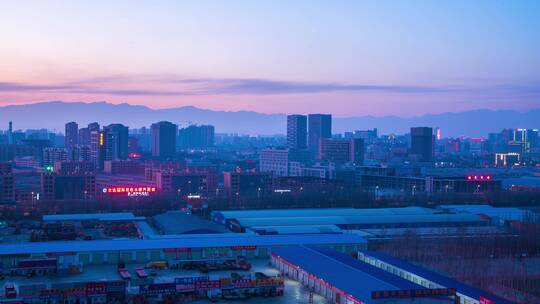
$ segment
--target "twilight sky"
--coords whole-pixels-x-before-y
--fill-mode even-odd
[[[406,116],[483,108],[525,110],[540,107],[540,1],[455,0],[441,1],[345,1],[262,1],[205,1],[14,1],[0,1],[0,105],[17,104],[51,100],[124,102],[162,108],[190,105],[218,110],[251,110],[269,113],[285,113],[330,112],[338,116],[369,115],[393,115]]]

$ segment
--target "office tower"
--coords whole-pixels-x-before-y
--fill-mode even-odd
[[[352,140],[334,139],[321,139],[320,143],[320,147],[318,157],[320,160],[324,160],[336,163],[344,163],[351,162],[360,165],[363,163],[364,155],[364,140],[360,138],[350,139]]]
[[[260,159],[259,164],[260,172],[265,172],[272,173],[273,176],[289,176],[289,149],[268,148],[261,150],[259,155]]]
[[[214,126],[210,125],[203,125],[199,126],[195,125],[191,125],[178,131],[178,143],[179,147],[184,148],[206,148],[210,147],[214,145],[214,140],[215,134]]]
[[[105,151],[104,160],[124,160],[128,158],[128,138],[129,136],[128,127],[121,124],[110,124],[110,125],[103,127],[104,141]]]
[[[79,136],[78,131],[78,124],[75,122],[70,122],[65,125],[65,148],[69,150],[78,145],[78,140]]]
[[[298,150],[307,148],[307,116],[303,115],[287,115],[287,144],[290,149],[296,149]]]
[[[152,156],[162,159],[171,159],[175,157],[176,151],[176,138],[178,129],[177,125],[170,122],[164,121],[152,124],[151,129],[151,146]]]
[[[332,138],[332,118],[330,114],[309,114],[308,119],[308,143],[310,151],[315,155],[316,155],[319,149],[319,146],[321,139]]]
[[[424,162],[428,162],[432,160],[434,151],[434,142],[433,129],[429,127],[412,127],[411,130],[411,154],[417,156],[418,160]]]

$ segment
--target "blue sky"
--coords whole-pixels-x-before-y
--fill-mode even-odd
[[[222,110],[253,110],[263,112],[331,112],[338,116],[359,115],[396,115],[405,116],[482,108],[526,110],[540,106],[540,1],[1,1],[0,7],[0,104],[18,104],[48,100],[125,102],[159,108],[189,105]]]

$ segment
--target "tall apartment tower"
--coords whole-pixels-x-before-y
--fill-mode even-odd
[[[429,127],[411,127],[411,148],[410,153],[418,157],[418,160],[425,162],[429,162],[433,159],[434,149],[434,142],[433,129]]]
[[[152,124],[151,129],[151,146],[152,156],[162,159],[171,159],[175,157],[176,151],[176,140],[178,129],[177,125],[167,121],[162,121],[157,123]]]
[[[8,144],[12,144],[14,143],[13,134],[13,126],[12,121],[9,121],[8,130]]]
[[[128,127],[121,124],[110,124],[110,125],[103,127],[104,141],[105,151],[104,160],[126,160],[128,157]]]
[[[287,115],[287,146],[291,149],[301,150],[307,148],[307,116],[303,115]]]
[[[65,125],[65,148],[69,150],[78,145],[78,140],[79,136],[78,131],[78,124],[75,122],[70,122]]]
[[[319,147],[321,139],[327,139],[332,137],[332,116],[329,114],[309,114],[308,119],[308,141],[309,149],[314,155],[318,155]]]
[[[94,131],[98,131],[100,130],[100,126],[99,123],[95,122],[88,124],[88,128],[90,132]]]

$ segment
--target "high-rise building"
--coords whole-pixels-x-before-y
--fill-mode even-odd
[[[364,139],[364,142],[371,144],[376,142],[378,138],[378,129],[376,128],[369,130],[356,130],[353,137],[355,138],[359,138]]]
[[[54,164],[54,172],[60,175],[70,175],[91,174],[95,172],[95,167],[93,163],[88,161],[56,161]]]
[[[78,124],[75,122],[70,122],[65,125],[65,148],[69,150],[78,145],[79,134],[78,129]]]
[[[88,128],[80,128],[78,134],[78,144],[81,146],[90,146],[90,129]]]
[[[9,121],[8,130],[8,144],[14,144],[13,132],[12,125],[12,121]]]
[[[152,156],[162,159],[171,159],[175,157],[176,151],[176,138],[178,129],[177,125],[166,121],[162,121],[151,125],[152,139],[151,146]]]
[[[178,133],[178,143],[179,147],[184,148],[206,148],[210,147],[214,145],[214,141],[215,133],[214,126],[210,125],[202,125],[198,126],[196,125],[192,125],[185,128],[180,129]]]
[[[81,173],[65,175],[54,173],[44,173],[41,177],[41,192],[44,200],[79,200],[94,199],[96,192],[96,182],[95,175],[91,173]]]
[[[14,182],[14,178],[12,170],[12,162],[2,162],[0,165],[0,203],[12,203],[15,199],[14,190],[15,192]]]
[[[410,154],[418,158],[418,160],[424,162],[428,162],[433,159],[434,149],[434,140],[433,129],[429,127],[411,127],[411,147]]]
[[[69,151],[68,150],[67,160],[74,161],[90,161],[91,159],[91,146],[89,145],[80,145],[75,147]]]
[[[128,141],[128,152],[130,155],[130,159],[134,153],[136,154],[140,152],[139,149],[140,149],[139,145],[139,141],[137,137],[133,136],[129,136]]]
[[[308,142],[309,148],[312,153],[316,155],[319,148],[320,143],[321,139],[332,138],[332,116],[329,114],[309,114],[308,119]]]
[[[110,125],[103,127],[105,151],[104,160],[124,160],[128,158],[128,139],[129,135],[128,131],[128,127],[121,124],[110,124]]]
[[[538,145],[538,129],[526,129],[520,128],[512,130],[512,138],[508,141],[508,145],[510,148],[514,147],[514,149],[510,149],[523,155],[532,152]]]
[[[248,207],[252,204],[256,204],[258,200],[264,199],[271,191],[272,187],[272,175],[268,173],[256,172],[223,172],[223,182],[224,188],[229,197],[229,203],[230,207]]]
[[[68,152],[66,148],[50,147],[48,147],[43,150],[43,165],[46,167],[53,166],[55,162],[60,161],[67,161],[68,159]]]
[[[324,160],[336,163],[344,163],[351,162],[360,165],[363,163],[364,155],[364,140],[360,138],[356,138],[351,140],[335,139],[321,139],[319,152],[318,157],[320,160]]]
[[[303,115],[287,115],[287,144],[290,149],[297,149],[299,150],[307,148],[307,116]]]
[[[99,123],[95,122],[88,124],[88,128],[90,132],[94,131],[98,131],[100,130],[100,126]]]
[[[90,161],[93,162],[97,169],[98,168],[103,168],[103,159],[102,154],[104,143],[104,134],[98,130],[94,130],[90,132]]]
[[[265,172],[272,173],[273,176],[289,176],[289,149],[268,148],[261,150],[259,155],[260,159],[259,164],[260,172]]]

